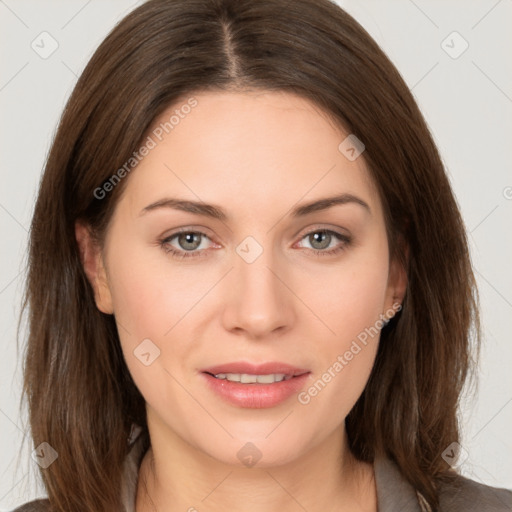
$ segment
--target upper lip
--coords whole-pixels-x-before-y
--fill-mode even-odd
[[[287,376],[294,376],[301,375],[305,373],[309,373],[310,370],[292,366],[288,364],[279,362],[269,362],[261,364],[256,364],[240,361],[242,362],[234,362],[213,366],[202,370],[203,373],[209,373],[213,375],[230,373],[237,374],[265,375],[272,374],[283,374]]]

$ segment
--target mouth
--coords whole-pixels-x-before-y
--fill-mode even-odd
[[[200,372],[205,377],[209,388],[232,405],[247,408],[260,408],[273,407],[286,400],[292,395],[299,392],[304,386],[311,371],[281,363],[269,363],[258,365],[242,362],[211,367]]]
[[[282,381],[291,379],[295,377],[294,375],[278,374],[279,373],[255,375],[254,374],[226,373],[220,373],[215,375],[208,372],[204,372],[215,378],[221,380],[227,380],[231,382],[236,382],[244,384],[271,384]]]

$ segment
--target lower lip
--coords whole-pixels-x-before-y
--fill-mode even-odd
[[[304,386],[309,374],[307,373],[294,377],[290,379],[270,384],[261,384],[257,383],[245,384],[229,381],[225,379],[218,379],[207,373],[202,373],[211,389],[230,403],[237,406],[247,408],[267,408],[275,406],[283,402],[293,395],[299,392]]]

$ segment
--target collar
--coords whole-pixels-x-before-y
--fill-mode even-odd
[[[412,486],[401,474],[396,464],[389,459],[382,457],[376,457],[374,463],[374,469],[377,492],[378,512],[421,512],[418,496],[415,490]]]

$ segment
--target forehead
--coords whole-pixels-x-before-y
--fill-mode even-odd
[[[355,193],[374,205],[379,199],[362,155],[352,162],[340,151],[339,146],[349,135],[315,104],[300,96],[286,92],[254,92],[202,92],[182,97],[157,118],[146,135],[151,141],[152,148],[131,173],[125,194],[132,208],[143,208],[148,202],[160,199],[167,193],[193,199],[236,206],[253,204],[255,208],[292,205],[300,200],[338,193]]]

